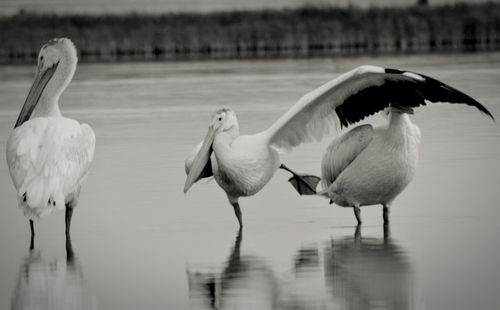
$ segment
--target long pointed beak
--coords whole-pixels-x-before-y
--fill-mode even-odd
[[[30,118],[32,113],[36,106],[48,82],[49,82],[57,68],[58,62],[51,67],[47,69],[42,69],[41,66],[38,67],[34,82],[33,83],[19,115],[16,122],[14,129],[21,125]]]
[[[185,183],[184,188],[184,193],[186,193],[199,177],[207,163],[210,159],[210,156],[212,152],[212,146],[215,136],[215,130],[210,126],[206,135],[203,141],[202,145],[193,162]]]

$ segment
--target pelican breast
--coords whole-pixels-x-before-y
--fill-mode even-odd
[[[271,147],[257,134],[240,136],[233,141],[230,145],[223,143],[218,143],[217,138],[214,143],[214,153],[211,159],[215,180],[226,192],[231,197],[252,196],[266,185],[280,165],[279,153]]]

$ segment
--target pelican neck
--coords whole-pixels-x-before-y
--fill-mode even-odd
[[[52,77],[46,86],[33,113],[33,117],[62,117],[59,107],[59,98],[68,85],[72,78],[76,69],[76,61],[63,57],[60,61],[58,66]]]
[[[398,113],[392,112],[390,117],[389,126],[390,127],[401,127],[412,123],[411,122],[409,115],[406,113]]]

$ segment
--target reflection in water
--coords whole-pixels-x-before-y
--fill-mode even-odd
[[[280,309],[324,309],[329,308],[329,303],[327,299],[325,287],[324,273],[322,268],[320,250],[317,246],[309,246],[307,247],[301,247],[296,253],[294,257],[294,263],[293,267],[289,273],[281,277],[280,286],[281,295],[280,298]]]
[[[66,257],[57,259],[45,259],[40,250],[33,249],[33,240],[31,241],[30,250],[28,254],[21,263],[17,284],[15,288],[11,302],[11,309],[38,309],[42,310],[75,309],[96,309],[96,300],[90,293],[83,276],[80,263],[74,253],[72,247],[71,240],[68,236],[66,243]]]
[[[241,231],[237,236],[234,247],[220,272],[199,272],[188,269],[189,292],[192,308],[207,309],[416,309],[415,300],[416,293],[412,267],[409,259],[400,246],[391,240],[388,228],[384,229],[384,238],[362,238],[359,226],[354,236],[330,240],[325,247],[318,246],[302,247],[296,252],[290,271],[278,277],[263,258],[252,256],[240,256],[242,238]]]
[[[388,226],[384,231],[384,238],[362,238],[359,225],[356,229],[354,238],[348,237],[338,240],[332,240],[330,245],[325,248],[325,274],[328,290],[336,301],[343,306],[339,309],[415,309],[415,283],[412,269],[409,259],[400,247],[390,239]]]
[[[273,272],[262,258],[251,256],[241,256],[240,251],[242,240],[242,231],[239,229],[234,246],[221,272],[198,272],[187,269],[189,288],[189,293],[193,308],[206,309],[277,309],[278,284]]]

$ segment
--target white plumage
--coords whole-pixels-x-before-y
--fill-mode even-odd
[[[363,125],[355,128],[333,140],[323,156],[322,165],[322,184],[324,189],[320,194],[328,197],[335,204],[345,207],[354,207],[359,225],[361,221],[358,207],[367,205],[380,204],[384,205],[384,220],[388,221],[388,208],[397,195],[401,193],[414,177],[418,161],[418,148],[420,141],[420,129],[410,121],[409,116],[394,109],[390,114],[390,120],[388,125],[374,128],[370,125]]]
[[[384,69],[371,66],[362,66],[343,74],[301,97],[295,105],[289,110],[265,132],[272,145],[280,148],[289,149],[305,142],[320,141],[336,124],[337,116],[335,112],[336,107],[342,104],[345,99],[352,94],[365,87],[372,86],[380,82],[376,79],[366,79],[372,75],[383,74]]]
[[[87,174],[94,155],[95,143],[95,135],[90,126],[62,116],[59,109],[59,97],[72,79],[77,63],[76,49],[70,40],[64,38],[51,40],[42,47],[38,59],[37,74],[7,144],[7,161],[12,179],[17,192],[19,206],[30,220],[31,228],[34,235],[32,220],[46,216],[56,209],[66,209],[66,233],[68,234],[73,209],[77,204],[82,183]]]
[[[53,209],[64,209],[65,203],[70,201],[73,194],[77,193],[88,171],[94,155],[95,136],[91,128],[86,124],[80,124],[75,120],[59,117],[41,117],[30,120],[14,130],[10,136],[7,145],[7,160],[11,176],[18,192],[19,204],[26,216],[31,219],[36,219],[48,215]]]

